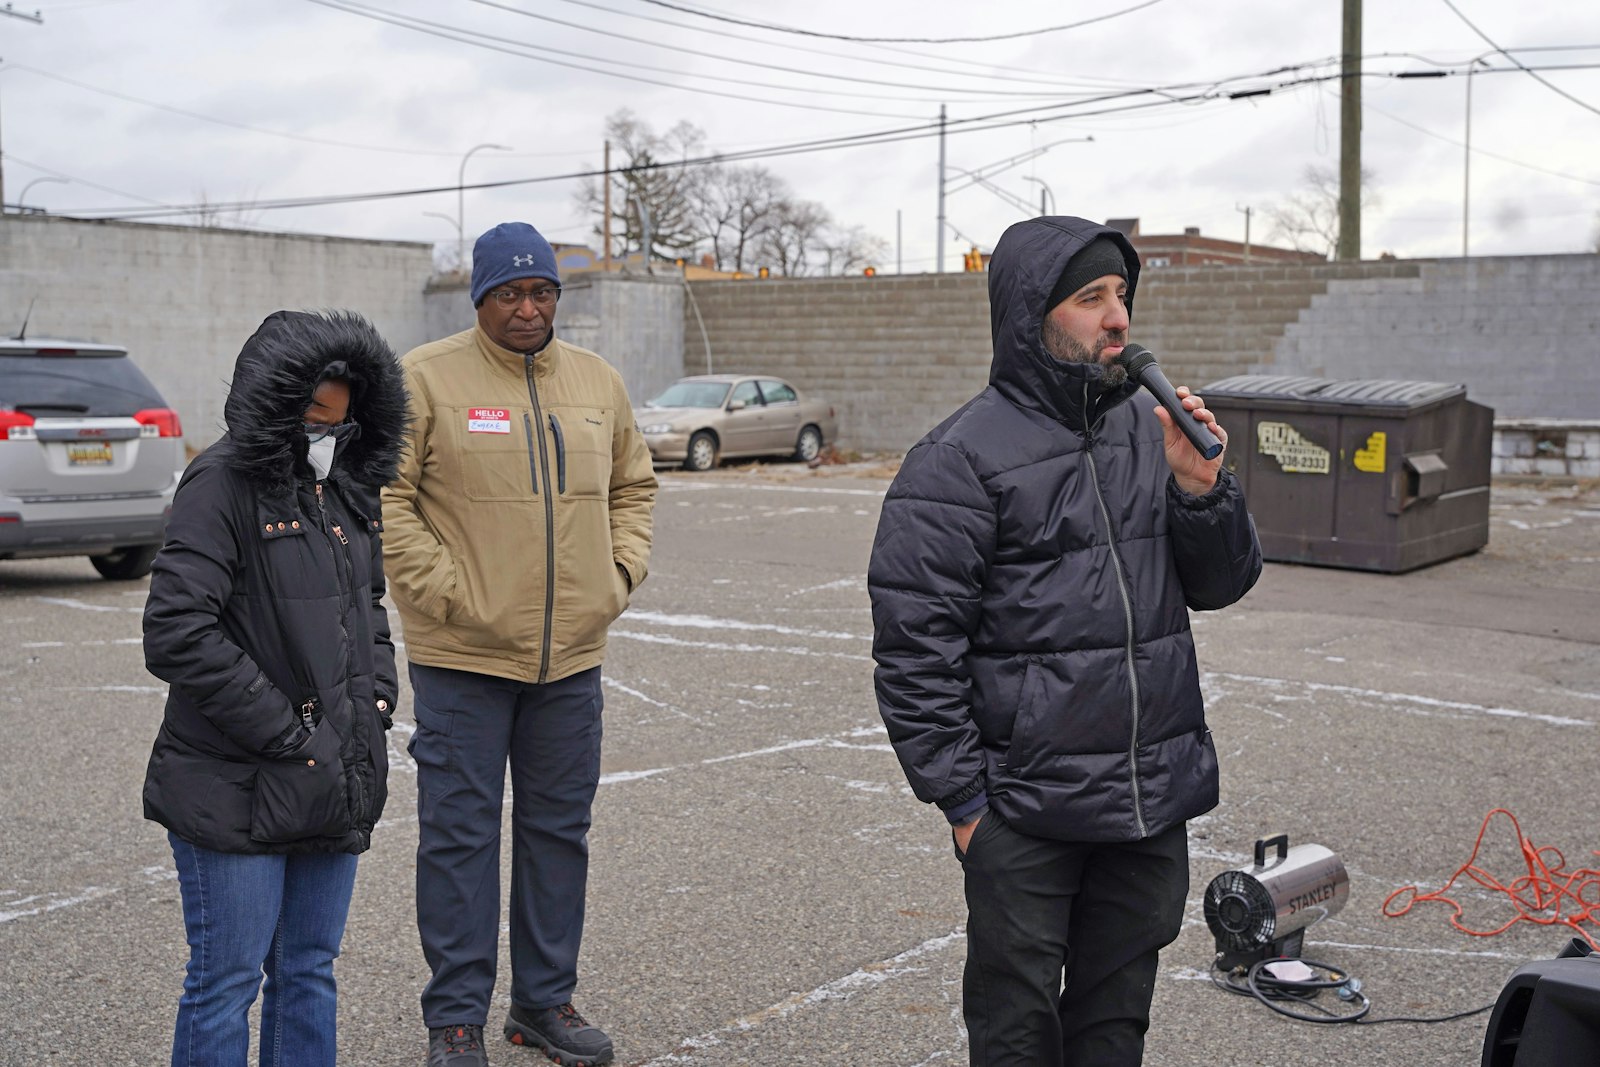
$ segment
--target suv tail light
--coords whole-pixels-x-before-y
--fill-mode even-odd
[[[177,414],[173,409],[161,409],[147,409],[136,412],[134,418],[144,429],[141,436],[182,437],[181,423]]]
[[[33,437],[34,417],[26,413],[7,410],[0,410],[0,430],[4,431],[7,439],[29,439]]]

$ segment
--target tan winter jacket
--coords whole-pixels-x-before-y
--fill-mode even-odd
[[[384,569],[403,624],[407,656],[420,664],[541,683],[560,679],[602,663],[608,628],[647,573],[656,479],[620,375],[598,355],[556,339],[531,357],[502,348],[477,328],[414,349],[402,358],[416,422],[398,476],[383,492]]]

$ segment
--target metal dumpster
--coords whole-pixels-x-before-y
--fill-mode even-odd
[[[1451,383],[1245,375],[1215,381],[1199,392],[1230,436],[1227,464],[1241,480],[1266,559],[1396,573],[1475,551],[1487,543],[1493,409],[1467,400],[1465,386]]]

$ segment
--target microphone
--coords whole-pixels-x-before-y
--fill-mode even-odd
[[[1210,460],[1220,454],[1224,446],[1205,424],[1201,423],[1183,406],[1174,389],[1159,367],[1153,354],[1141,345],[1130,343],[1112,361],[1125,367],[1128,376],[1146,388],[1168,412],[1176,425],[1205,459]]]

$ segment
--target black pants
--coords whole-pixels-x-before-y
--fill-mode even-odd
[[[1124,844],[1071,843],[1032,837],[1016,832],[991,810],[983,816],[962,858],[969,915],[969,952],[962,986],[973,1067],[1136,1067],[1141,1061],[1160,949],[1173,941],[1180,930],[1189,881],[1186,828],[1181,824],[1143,841]]]

